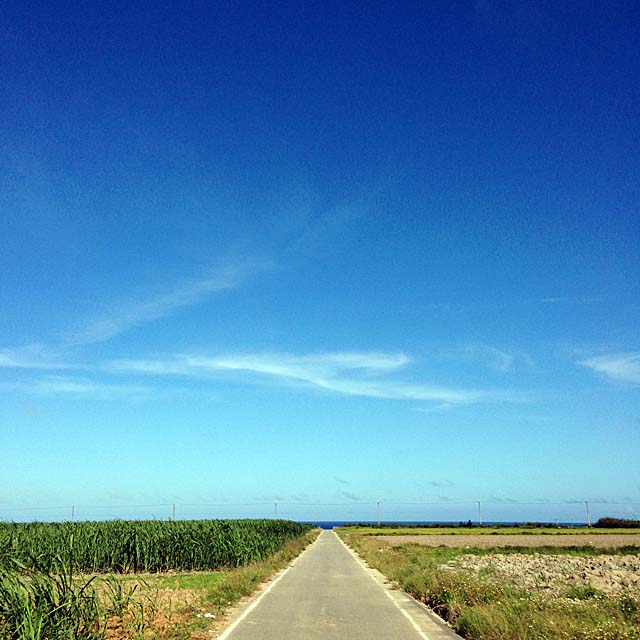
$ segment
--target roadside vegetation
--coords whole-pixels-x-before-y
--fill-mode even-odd
[[[564,548],[550,547],[479,549],[436,547],[409,544],[393,547],[381,539],[355,533],[351,527],[337,530],[347,544],[357,551],[369,565],[377,569],[404,590],[426,604],[447,621],[461,635],[472,640],[640,640],[640,591],[619,578],[616,592],[605,592],[591,584],[574,579],[569,575],[567,584],[550,584],[556,577],[553,571],[533,576],[533,580],[526,583],[496,570],[510,564],[509,558],[524,571],[528,571],[526,559],[567,557],[569,563],[583,557],[585,566],[596,565],[597,557],[625,559],[635,576],[640,569],[640,546],[617,549],[597,549],[589,546]]]
[[[0,524],[0,639],[5,640],[179,640],[211,637],[207,630],[218,623],[227,609],[298,555],[318,534],[309,527],[286,521],[135,522]]]

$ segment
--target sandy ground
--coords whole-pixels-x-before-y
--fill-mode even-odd
[[[640,534],[588,534],[574,535],[570,534],[554,535],[521,534],[509,535],[466,535],[462,534],[448,535],[430,534],[426,535],[373,536],[389,545],[394,546],[411,543],[429,546],[441,546],[463,548],[491,548],[517,546],[530,547],[553,546],[561,547],[576,546],[593,546],[599,548],[608,548],[630,546],[640,546]]]
[[[493,576],[506,580],[517,587],[532,591],[544,592],[554,595],[567,595],[581,589],[591,587],[608,595],[619,595],[627,593],[636,597],[640,596],[640,555],[625,555],[621,556],[607,555],[592,557],[578,557],[562,555],[524,554],[503,554],[497,553],[486,556],[466,555],[444,565],[444,570],[470,572],[489,578]]]

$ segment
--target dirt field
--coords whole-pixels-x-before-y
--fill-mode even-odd
[[[490,548],[514,546],[530,547],[553,546],[561,547],[590,545],[599,548],[609,548],[629,546],[640,546],[640,534],[618,534],[540,535],[528,534],[506,535],[467,535],[463,534],[447,535],[429,534],[431,535],[422,535],[374,536],[392,546],[398,546],[403,544],[412,543],[428,546],[441,546],[461,548]]]
[[[628,555],[618,556],[606,555],[587,558],[562,555],[530,554],[503,554],[497,553],[486,556],[465,555],[444,565],[445,570],[470,572],[487,577],[493,576],[504,579],[516,586],[531,591],[540,591],[554,595],[562,595],[591,588],[608,595],[619,595],[627,593],[640,597],[640,555]]]

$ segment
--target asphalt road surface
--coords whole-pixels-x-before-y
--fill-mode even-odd
[[[436,616],[406,594],[390,588],[378,572],[367,568],[341,541],[333,531],[324,531],[314,543],[303,552],[290,568],[276,578],[250,603],[238,613],[228,629],[222,632],[219,640],[383,640],[442,640],[459,638]]]

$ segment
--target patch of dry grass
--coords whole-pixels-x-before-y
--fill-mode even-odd
[[[105,589],[101,589],[100,600],[110,613],[107,618],[105,639],[112,640],[203,640],[211,638],[211,631],[223,626],[229,611],[239,600],[250,595],[265,581],[277,572],[283,569],[309,545],[320,534],[317,529],[298,538],[287,541],[279,551],[263,560],[233,569],[213,572],[178,572],[110,577],[111,584],[119,585],[123,595],[115,597]],[[114,601],[124,603],[119,610],[109,605]]]

